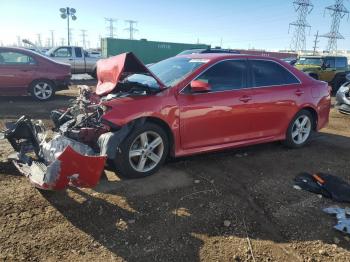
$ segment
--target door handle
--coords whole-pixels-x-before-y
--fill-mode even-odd
[[[71,59],[70,57],[69,61],[73,61],[72,57]]]
[[[249,96],[243,96],[239,98],[239,100],[245,103],[249,102],[249,101],[253,99]]]
[[[295,94],[298,96],[300,96],[305,93],[303,90],[298,89],[298,90],[295,91]]]

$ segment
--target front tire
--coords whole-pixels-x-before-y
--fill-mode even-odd
[[[47,80],[37,80],[33,82],[30,87],[30,92],[33,98],[40,101],[46,101],[54,97],[55,93],[55,87],[53,83],[51,81]]]
[[[284,142],[285,145],[291,148],[299,148],[303,146],[308,143],[310,138],[312,135],[314,129],[315,123],[313,116],[309,111],[305,110],[301,110],[301,111],[297,113],[297,114],[290,123],[286,134],[286,139]]]
[[[117,150],[115,159],[114,160],[114,165],[118,175],[128,178],[142,178],[153,174],[158,171],[160,167],[164,162],[167,156],[169,150],[168,137],[165,131],[159,126],[152,123],[146,122],[141,128],[133,130],[126,139],[122,142]]]

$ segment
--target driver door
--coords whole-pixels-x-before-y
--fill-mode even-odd
[[[218,145],[251,139],[251,125],[249,115],[254,113],[252,106],[252,93],[251,89],[247,89],[247,81],[248,73],[246,60],[225,60],[216,64],[197,77],[195,80],[206,81],[211,88],[210,91],[197,93],[192,91],[190,85],[185,88],[178,96],[178,100],[180,111],[180,127],[181,145],[183,149],[187,149]]]

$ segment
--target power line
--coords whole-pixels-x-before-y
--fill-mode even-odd
[[[335,0],[335,4],[327,7],[326,6],[325,11],[329,11],[332,18],[331,28],[329,33],[322,35],[322,37],[328,38],[328,42],[327,49],[328,52],[336,52],[337,50],[337,40],[340,39],[344,39],[344,36],[339,33],[340,22],[341,20],[346,14],[349,15],[349,12],[342,2],[345,0]]]
[[[82,34],[81,35],[82,39],[82,43],[84,50],[86,47],[86,41],[87,33],[86,35],[87,30],[83,29],[81,29]]]
[[[134,34],[139,31],[139,30],[134,27],[137,25],[137,21],[133,20],[125,20],[126,23],[129,24],[129,27],[124,29],[124,30],[129,31],[129,39],[132,40],[134,39]]]
[[[109,37],[112,38],[114,38],[114,35],[116,35],[116,27],[114,25],[117,21],[117,19],[111,18],[105,18],[105,21],[109,23],[109,25],[105,28],[107,29],[109,33]]]
[[[309,24],[306,19],[307,15],[310,14],[313,9],[313,5],[310,0],[295,0],[297,1],[293,1],[294,8],[297,14],[297,20],[289,24],[289,30],[291,26],[295,27],[293,35],[290,46],[292,50],[297,51],[302,51],[306,49],[306,28],[312,28]]]

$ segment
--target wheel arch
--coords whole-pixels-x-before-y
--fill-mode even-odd
[[[171,129],[167,123],[163,120],[159,118],[155,117],[152,117],[148,116],[150,117],[145,117],[145,121],[153,123],[158,125],[164,129],[168,137],[169,145],[169,151],[170,155],[174,156],[175,152],[175,144],[174,135]]]
[[[306,106],[302,108],[301,108],[296,114],[303,110],[309,111],[313,117],[313,130],[316,130],[317,129],[318,121],[318,115],[317,111],[312,107],[310,106]]]

